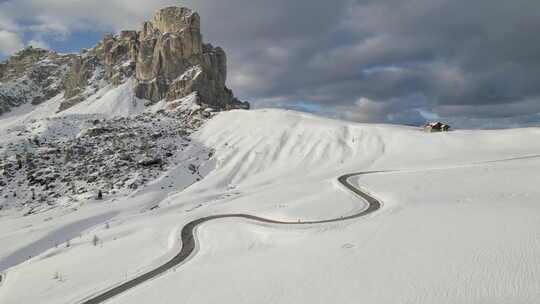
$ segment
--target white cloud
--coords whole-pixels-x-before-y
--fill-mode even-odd
[[[19,36],[15,33],[4,30],[0,30],[0,53],[5,55],[9,55],[19,50],[25,46]]]
[[[346,117],[349,119],[360,122],[383,122],[387,121],[387,116],[388,112],[389,104],[381,102],[376,102],[368,98],[362,97],[355,102],[355,106],[348,111],[344,112]]]

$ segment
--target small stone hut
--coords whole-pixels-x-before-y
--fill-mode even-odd
[[[441,122],[430,122],[425,125],[424,128],[425,131],[430,133],[437,132],[447,132],[451,130],[450,126]]]

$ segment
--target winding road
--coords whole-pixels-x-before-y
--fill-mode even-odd
[[[380,171],[365,172],[345,175],[338,178],[339,183],[356,195],[368,203],[368,207],[361,212],[351,215],[332,219],[316,221],[307,221],[291,222],[274,220],[246,214],[229,214],[208,216],[192,221],[182,228],[181,234],[182,246],[181,251],[173,258],[164,264],[150,271],[110,289],[96,296],[84,300],[79,304],[95,304],[102,303],[135,287],[143,283],[159,276],[182,263],[190,257],[194,251],[196,247],[195,229],[199,226],[205,223],[213,220],[229,218],[241,218],[270,224],[289,225],[311,225],[345,221],[366,216],[378,210],[382,207],[382,203],[370,195],[353,186],[348,180],[352,177],[371,174],[382,172]]]
[[[112,288],[98,295],[89,297],[77,304],[97,304],[102,303],[135,287],[143,283],[161,275],[185,261],[192,255],[196,247],[195,229],[199,226],[207,222],[214,220],[228,218],[241,218],[270,224],[283,225],[311,225],[345,221],[355,219],[369,215],[377,211],[382,207],[382,203],[374,197],[352,185],[348,180],[353,177],[378,173],[393,172],[407,172],[405,171],[368,171],[366,172],[347,174],[339,177],[337,181],[354,194],[368,203],[368,207],[362,211],[351,215],[332,219],[316,221],[307,221],[291,222],[274,220],[246,214],[231,214],[217,215],[205,217],[192,221],[182,228],[181,234],[182,246],[181,251],[168,262],[152,270],[137,277]],[[467,165],[468,166],[483,165],[494,163],[540,158],[539,154],[488,161],[482,161]],[[443,168],[433,168],[435,170],[451,169],[447,167]],[[454,167],[459,168],[466,165]]]

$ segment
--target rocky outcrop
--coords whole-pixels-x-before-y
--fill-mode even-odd
[[[61,93],[64,88],[64,81],[68,72],[70,62],[76,56],[70,55],[61,55],[54,52],[42,49],[29,47],[17,53],[5,62],[0,64],[0,115],[10,110],[23,104],[30,103],[36,105],[41,103]]]
[[[83,50],[82,54],[77,56],[72,60],[71,67],[65,82],[65,100],[61,105],[59,110],[63,111],[84,100],[101,88],[107,85],[113,85],[118,86],[134,75],[135,69],[135,62],[137,55],[137,41],[138,33],[134,31],[122,31],[119,36],[107,35],[93,49]]]
[[[232,91],[226,87],[227,66],[226,55],[222,49],[208,44],[203,44],[200,26],[200,16],[195,12],[187,8],[169,7],[157,11],[154,16],[153,21],[144,23],[139,39],[139,50],[136,65],[136,75],[138,83],[136,89],[137,96],[154,102],[164,99],[171,100],[179,99],[197,91],[201,102],[218,108],[239,107],[249,107],[234,98]]]
[[[200,19],[199,15],[195,12],[187,8],[181,7],[168,7],[157,11],[154,15],[152,24],[156,30],[162,33],[177,33],[182,31],[187,28],[194,29],[199,33],[200,27]]]
[[[107,86],[118,86],[133,78],[133,92],[136,97],[146,100],[149,105],[162,100],[173,102],[188,96],[196,96],[196,101],[201,105],[219,110],[238,108],[249,108],[249,103],[240,101],[234,97],[233,92],[226,86],[227,74],[227,58],[223,49],[203,42],[200,16],[189,8],[167,7],[156,12],[152,20],[144,23],[139,31],[122,31],[117,35],[107,34],[94,48],[82,50],[81,54],[62,55],[42,49],[28,48],[18,53],[5,62],[0,64],[0,114],[26,103],[38,104],[64,92],[58,111],[63,111],[85,100]]]
[[[182,112],[145,113],[135,116],[101,120],[90,117],[50,117],[46,119],[48,128],[45,134],[36,134],[35,128],[44,122],[40,120],[28,121],[25,125],[17,128],[18,140],[9,143],[10,149],[4,157],[0,157],[0,197],[10,205],[19,208],[23,205],[30,210],[27,215],[65,205],[60,203],[79,199],[86,201],[100,190],[104,196],[126,195],[162,176],[168,169],[179,166],[179,160],[183,158],[182,165],[186,177],[195,182],[200,176],[198,170],[201,163],[209,160],[214,155],[211,149],[200,150],[189,138],[205,120],[204,113],[200,110],[186,110]]]
[[[195,93],[197,94],[199,103],[218,109],[249,108],[249,104],[240,102],[226,86],[227,64],[226,55],[222,48],[203,43],[200,18],[198,14],[190,9],[177,7],[167,7],[156,12],[152,21],[144,22],[140,31],[122,31],[118,36],[108,35],[92,49],[86,51],[74,60],[65,84],[66,100],[62,105],[60,110],[67,109],[92,94],[104,84],[120,85],[131,77],[135,78],[134,94],[139,98],[147,100],[151,104],[161,100],[174,101]]]

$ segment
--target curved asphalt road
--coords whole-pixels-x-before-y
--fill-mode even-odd
[[[242,218],[271,224],[294,225],[310,225],[345,221],[362,217],[370,214],[380,209],[382,205],[380,201],[368,194],[356,188],[348,182],[351,177],[386,172],[390,171],[371,171],[344,175],[338,178],[338,181],[349,190],[359,197],[365,200],[368,204],[368,208],[359,213],[348,216],[333,219],[317,221],[297,222],[290,222],[278,221],[245,214],[230,214],[209,216],[191,222],[184,226],[181,233],[182,245],[180,253],[166,263],[136,278],[126,282],[94,297],[84,300],[79,304],[100,304],[120,294],[160,275],[175,267],[187,259],[194,251],[196,244],[194,233],[195,228],[206,222],[218,219],[229,218]],[[539,158],[540,155],[528,155],[530,156],[517,157],[490,161],[476,162],[477,165],[490,163]]]
[[[182,247],[180,252],[176,256],[166,263],[148,272],[100,294],[79,303],[84,304],[95,304],[102,303],[145,282],[163,274],[186,260],[195,251],[196,243],[194,232],[195,228],[207,222],[218,219],[231,218],[240,218],[247,219],[264,223],[288,225],[310,225],[345,221],[362,217],[370,214],[380,209],[382,205],[380,201],[366,193],[356,188],[347,181],[352,177],[382,172],[380,171],[367,172],[343,175],[337,179],[341,184],[368,203],[368,208],[356,214],[332,219],[317,221],[291,222],[272,220],[246,214],[229,214],[209,216],[195,220],[184,226],[181,232]]]

